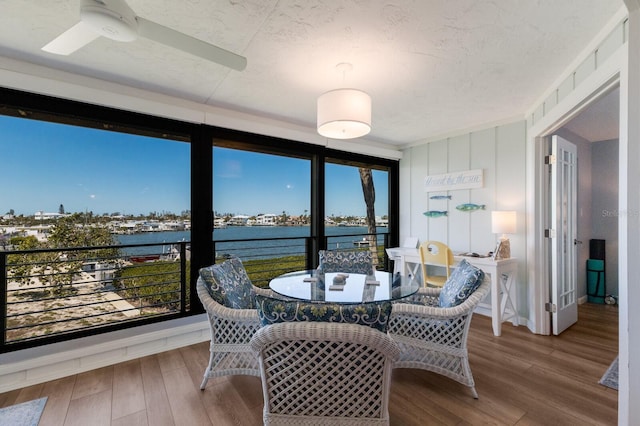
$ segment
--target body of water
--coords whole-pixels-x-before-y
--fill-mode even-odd
[[[277,257],[304,251],[304,238],[309,236],[309,226],[284,227],[280,226],[259,226],[247,227],[241,226],[216,229],[213,234],[217,252],[228,252],[241,251],[243,257],[260,258]],[[151,232],[128,235],[115,235],[118,244],[157,244],[190,241],[190,231],[168,231],[166,232]],[[329,239],[329,249],[357,247],[354,242],[362,240],[367,233],[367,227],[327,227],[325,231]],[[124,253],[131,255],[156,254],[161,251],[168,252],[170,248],[169,243],[164,248],[156,246],[127,248]],[[388,232],[388,227],[378,227],[377,245],[382,245],[384,241],[384,234]],[[291,238],[292,240],[261,241],[257,242],[243,241],[224,242],[231,240],[271,239],[272,238]]]

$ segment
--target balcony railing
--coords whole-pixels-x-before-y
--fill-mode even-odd
[[[171,243],[119,245],[94,247],[0,251],[0,341],[0,353],[46,344],[199,313],[199,308],[192,309],[191,303],[197,296],[189,292],[191,278],[189,241]],[[271,279],[282,274],[315,266],[311,255],[312,237],[213,241],[217,262],[230,255],[240,256],[252,282],[257,286],[266,287]],[[356,242],[369,237],[365,235],[328,236],[324,244],[330,249],[359,248],[366,251],[369,246]],[[376,238],[379,258],[378,269],[388,269],[388,259],[384,253],[388,239],[388,234],[378,234]]]
[[[312,237],[287,237],[281,238],[230,240],[214,241],[214,247],[217,263],[227,256],[234,255],[241,258],[249,276],[253,284],[260,287],[267,287],[270,280],[279,275],[294,271],[309,269],[315,266],[309,254],[311,251]],[[371,234],[344,234],[327,236],[324,246],[330,250],[353,249],[369,250],[368,240]],[[376,268],[383,270],[389,270],[389,265],[385,250],[388,246],[388,234],[382,233],[373,236],[377,243],[378,262]]]
[[[96,333],[97,329],[105,331],[182,316],[190,312],[189,297],[186,291],[188,279],[187,242],[168,244],[154,244],[4,251],[0,251],[0,282],[2,289],[0,296],[0,307],[5,314],[0,317],[2,336],[2,352]],[[131,248],[142,248],[146,254],[142,255],[125,254]]]

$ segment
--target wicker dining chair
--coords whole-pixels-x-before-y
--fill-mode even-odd
[[[204,389],[209,378],[229,375],[260,375],[256,357],[249,345],[250,340],[261,325],[255,305],[255,294],[274,297],[273,292],[252,285],[239,258],[232,257],[222,263],[217,264],[201,269],[196,285],[197,293],[206,311],[209,321],[211,336],[209,363],[205,370],[203,379],[200,388]]]
[[[375,275],[372,257],[372,253],[368,250],[319,250],[319,260],[318,273],[325,273],[340,272],[351,273],[355,273],[367,275]]]
[[[372,328],[356,324],[317,322],[287,322],[268,325],[257,331],[251,341],[251,347],[258,354],[264,400],[263,419],[264,425],[356,425],[364,424],[389,425],[388,405],[392,364],[399,356],[398,346],[387,334]]]
[[[478,397],[468,358],[467,340],[472,316],[477,305],[486,297],[490,290],[490,279],[480,271],[463,261],[449,278],[453,280],[464,279],[464,271],[473,269],[474,277],[467,280],[481,283],[476,290],[469,290],[460,304],[446,303],[451,307],[441,307],[446,295],[456,299],[467,290],[453,291],[447,295],[447,282],[443,288],[422,288],[414,295],[394,304],[388,326],[388,333],[399,345],[401,352],[399,360],[394,363],[394,368],[414,368],[428,370],[450,378],[470,387],[474,399]]]

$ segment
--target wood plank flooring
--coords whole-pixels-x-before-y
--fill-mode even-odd
[[[585,304],[579,307],[579,322],[558,337],[533,335],[524,327],[513,327],[505,322],[501,338],[492,335],[490,318],[479,315],[474,316],[469,340],[470,362],[480,397],[475,401],[466,387],[441,376],[421,370],[394,369],[390,401],[391,425],[474,425],[479,424],[512,425],[617,425],[617,391],[601,386],[598,381],[616,356],[618,349],[618,309],[614,306]],[[205,391],[198,390],[202,375],[208,361],[208,343],[203,343],[0,394],[0,408],[48,395],[40,426],[55,425],[262,425],[262,392],[259,377],[235,376],[210,380]]]

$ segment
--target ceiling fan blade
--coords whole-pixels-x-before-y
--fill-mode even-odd
[[[99,35],[88,25],[81,21],[67,30],[43,47],[42,50],[52,53],[62,55],[69,55],[99,37]]]
[[[245,57],[239,55],[192,37],[156,23],[140,17],[136,17],[138,24],[138,35],[160,43],[192,54],[206,59],[236,70],[241,71],[246,68],[247,61]]]

